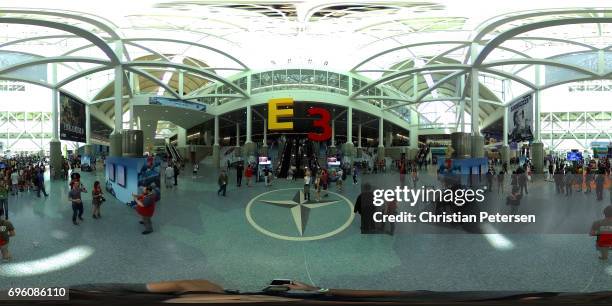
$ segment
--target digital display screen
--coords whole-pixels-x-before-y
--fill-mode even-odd
[[[119,165],[116,168],[116,170],[117,184],[123,187],[127,186],[126,185],[126,177],[125,166]]]
[[[583,159],[582,153],[580,152],[572,151],[567,153],[567,160],[572,161],[579,161]]]

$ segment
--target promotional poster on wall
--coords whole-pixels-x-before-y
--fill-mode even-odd
[[[106,186],[106,191],[118,199],[121,203],[128,204],[133,202],[132,194],[138,194],[142,193],[144,185],[152,187],[154,182],[155,188],[159,197],[161,159],[148,158],[116,157],[108,157],[106,160],[106,171],[107,175]]]
[[[533,110],[533,95],[529,94],[522,97],[509,106],[508,131],[509,131],[508,140],[510,142],[515,142],[530,141],[534,139],[533,134],[533,125],[534,121]]]
[[[63,93],[60,93],[60,139],[63,140],[86,143],[86,122],[85,105],[77,100]]]

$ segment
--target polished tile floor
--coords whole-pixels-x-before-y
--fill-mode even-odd
[[[555,195],[553,183],[536,182],[522,207],[554,205],[579,211],[589,217],[581,234],[529,234],[487,235],[458,233],[454,234],[416,234],[399,224],[396,235],[360,235],[358,216],[336,235],[324,239],[309,241],[293,241],[275,238],[256,229],[248,222],[249,216],[257,224],[268,224],[267,230],[286,236],[299,236],[294,212],[300,214],[304,236],[314,236],[328,232],[341,225],[344,221],[326,217],[346,214],[346,209],[331,205],[314,209],[305,209],[295,203],[262,205],[261,201],[246,214],[247,205],[256,197],[270,202],[291,200],[299,204],[299,189],[303,183],[278,180],[270,188],[259,182],[252,187],[229,185],[227,197],[216,196],[216,170],[203,164],[198,177],[192,178],[189,168],[181,173],[178,188],[162,189],[162,199],[153,218],[155,233],[145,236],[141,235],[142,228],[134,211],[107,195],[108,201],[102,206],[102,220],[91,219],[90,196],[86,193],[85,222],[75,227],[70,220],[72,210],[67,199],[67,185],[65,181],[47,181],[48,198],[38,198],[32,193],[24,193],[10,199],[10,218],[17,230],[17,236],[11,240],[12,262],[0,264],[0,288],[21,287],[59,286],[95,282],[141,282],[178,279],[209,279],[226,287],[247,290],[261,290],[272,278],[294,278],[326,287],[408,290],[507,290],[598,291],[612,289],[612,263],[600,262],[594,249],[594,239],[587,235],[592,220],[600,216],[604,203],[594,201],[594,195],[576,194],[570,198]],[[346,182],[342,195],[352,201],[357,198],[359,185]],[[103,170],[93,173],[83,173],[82,180],[90,188],[95,180],[103,181]],[[372,181],[398,174],[364,175]],[[278,193],[260,194],[283,188]],[[230,179],[234,183],[235,173],[230,171]]]

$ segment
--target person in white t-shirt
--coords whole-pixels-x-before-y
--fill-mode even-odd
[[[14,170],[11,174],[10,176],[12,185],[12,194],[15,195],[18,193],[18,185],[20,176],[19,175],[18,171]]]
[[[165,170],[165,184],[167,188],[171,188],[173,186],[174,178],[174,169],[169,163]]]
[[[196,178],[198,173],[199,168],[199,164],[195,163],[193,166],[192,174],[193,172],[192,178]]]

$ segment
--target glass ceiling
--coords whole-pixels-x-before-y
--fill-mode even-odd
[[[612,18],[612,4],[611,0],[537,0],[493,1],[488,0],[380,1],[357,2],[353,1],[208,1],[140,0],[136,1],[4,0],[0,5],[4,22],[0,23],[0,51],[12,51],[40,57],[61,57],[57,65],[57,79],[55,83],[89,101],[112,80],[112,66],[118,60],[128,64],[125,69],[153,82],[152,86],[168,85],[175,78],[172,74],[179,64],[193,77],[230,84],[227,78],[248,70],[260,71],[293,68],[307,68],[359,73],[380,84],[388,84],[403,93],[410,93],[415,75],[418,92],[409,95],[429,99],[460,94],[462,98],[470,95],[457,88],[458,78],[469,75],[467,66],[476,58],[470,58],[472,44],[477,43],[476,52],[487,51],[487,56],[482,59],[482,75],[508,81],[508,92],[514,93],[496,100],[506,103],[516,96],[537,86],[599,76],[593,69],[601,69],[591,58],[604,49],[603,61],[612,66],[612,55],[608,52],[612,44]],[[534,60],[539,65],[550,64],[541,60],[562,63],[555,68],[569,73],[565,76],[558,74],[552,82],[535,85]],[[528,28],[532,25],[558,20],[580,20],[593,20],[589,22]],[[491,50],[486,50],[486,45],[514,30],[522,30],[507,37]],[[573,58],[572,53],[585,53],[586,60]],[[115,42],[120,39],[123,43],[123,52],[118,52]],[[443,80],[449,82],[438,89],[430,89]],[[497,105],[489,106],[485,113],[492,113]],[[95,39],[101,39],[103,46],[92,44]],[[109,58],[109,54],[120,53],[120,58]],[[6,18],[16,18],[29,21],[25,23]],[[406,72],[402,77],[393,78],[394,74]]]
[[[595,0],[561,1],[540,0],[536,1],[490,1],[470,0],[464,1],[448,0],[426,1],[369,1],[365,3],[341,1],[293,1],[285,2],[263,1],[155,1],[150,0],[94,2],[90,1],[52,0],[4,0],[2,5],[5,17],[29,17],[72,24],[102,36],[111,36],[104,27],[97,26],[82,20],[68,19],[63,16],[46,16],[27,14],[18,10],[44,11],[49,10],[90,18],[109,28],[122,38],[145,37],[170,37],[174,39],[211,44],[237,57],[253,69],[267,69],[277,65],[285,65],[290,58],[293,65],[310,60],[311,65],[320,65],[326,62],[331,69],[346,70],[354,63],[354,57],[361,58],[392,47],[424,40],[471,40],[477,31],[482,30],[498,19],[514,15],[518,12],[574,8],[595,8],[606,6],[610,1]],[[538,36],[574,39],[612,45],[608,35],[602,42],[602,34],[609,34],[608,29],[597,29],[591,25],[571,26],[566,29],[544,29]],[[502,24],[483,33],[482,41],[486,40],[510,28],[540,20],[571,16],[584,17],[591,13],[573,13],[562,15],[525,18]],[[28,37],[58,34],[56,30],[26,26],[15,32],[15,26],[10,25],[12,30],[2,37],[3,41]],[[69,50],[77,43],[59,39],[54,46],[41,51],[48,55],[55,55],[59,52]]]

